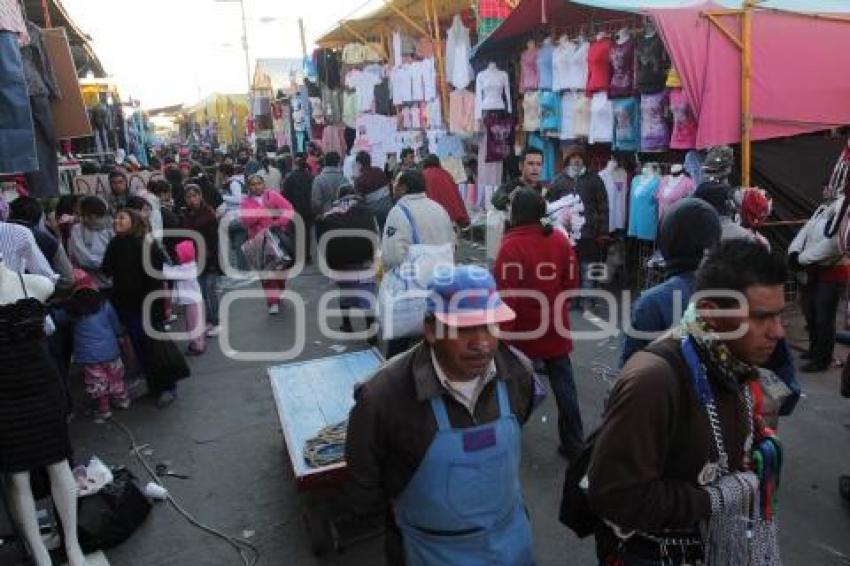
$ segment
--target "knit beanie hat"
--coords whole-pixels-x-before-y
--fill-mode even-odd
[[[732,210],[730,203],[731,187],[724,183],[713,181],[709,181],[701,184],[694,193],[693,196],[706,202],[712,206],[720,216],[731,216]]]
[[[721,234],[720,218],[714,208],[702,200],[695,198],[685,198],[674,204],[663,216],[658,233],[658,246],[665,261],[665,267],[669,275],[696,270],[701,263],[706,250],[713,248],[720,242]]]

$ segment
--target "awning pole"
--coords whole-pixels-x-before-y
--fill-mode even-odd
[[[433,26],[433,32],[434,52],[436,57],[437,75],[440,92],[441,106],[441,127],[444,122],[444,117],[447,115],[449,102],[448,87],[446,73],[445,59],[443,54],[439,19],[438,12],[433,0],[427,0],[427,9],[431,15]]]
[[[44,18],[45,28],[51,28],[52,26],[50,14],[47,0],[42,0],[41,4],[42,8],[43,16]]]
[[[751,187],[752,155],[752,134],[753,126],[751,90],[752,84],[752,33],[754,0],[745,0],[742,15],[742,59],[741,63],[742,79],[741,105],[742,117],[742,187]]]

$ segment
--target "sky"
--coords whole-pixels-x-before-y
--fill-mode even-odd
[[[246,92],[248,81],[241,41],[241,14],[238,2],[217,2],[213,0],[63,0],[63,4],[74,22],[93,39],[93,47],[108,73],[118,83],[122,97],[138,99],[146,109],[181,103],[191,104],[214,92]],[[249,50],[252,68],[255,58],[301,57],[301,48],[297,21],[300,16],[304,21],[308,51],[312,50],[314,40],[367,2],[363,0],[244,0],[248,25]],[[372,0],[366,11],[376,3]]]

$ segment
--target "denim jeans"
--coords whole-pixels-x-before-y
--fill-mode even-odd
[[[0,174],[36,171],[39,167],[35,138],[34,125],[30,100],[25,80],[17,33],[0,30],[0,149]]]
[[[198,278],[202,296],[204,300],[206,321],[208,325],[219,325],[219,282],[220,276],[216,273],[203,273]]]
[[[561,446],[567,456],[572,459],[579,454],[584,444],[584,436],[583,427],[571,362],[569,355],[564,357],[544,360],[545,365],[558,410],[558,429]]]

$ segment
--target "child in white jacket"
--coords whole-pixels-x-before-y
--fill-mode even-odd
[[[205,350],[205,327],[203,301],[198,280],[198,273],[195,249],[192,240],[183,240],[175,246],[175,253],[178,263],[174,265],[165,265],[162,271],[168,280],[173,281],[172,302],[176,305],[184,305],[187,331],[191,337],[186,355],[194,356],[203,354]]]

